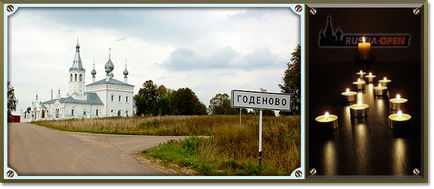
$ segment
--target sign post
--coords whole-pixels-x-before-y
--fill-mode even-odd
[[[241,126],[241,120],[242,108],[240,108],[240,128]]]
[[[259,162],[259,167],[261,167],[262,151],[262,108],[259,112],[259,158],[258,156]]]
[[[259,154],[258,158],[259,160],[259,165],[261,168],[262,150],[262,110],[275,110],[290,111],[290,94],[279,93],[259,92],[254,91],[232,90],[231,95],[231,108],[240,108],[240,127],[241,125],[241,108],[246,108],[259,109],[259,150],[258,148]]]

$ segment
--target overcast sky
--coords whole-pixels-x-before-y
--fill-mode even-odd
[[[145,81],[151,79],[158,85],[162,84],[174,90],[187,87],[193,90],[202,102],[208,106],[210,99],[218,93],[229,93],[233,89],[256,90],[264,88],[271,92],[280,92],[278,85],[282,83],[282,78],[290,58],[290,54],[300,41],[299,18],[290,8],[20,8],[8,18],[9,24],[9,79],[19,102],[17,112],[30,106],[37,92],[42,101],[51,100],[51,89],[53,89],[55,99],[59,86],[63,98],[67,95],[69,72],[75,53],[75,47],[79,36],[80,51],[83,65],[86,70],[86,84],[90,84],[92,80],[90,72],[95,58],[96,81],[105,78],[104,67],[111,47],[111,58],[114,64],[114,78],[122,81],[126,58],[129,74],[128,83],[135,85],[134,94],[140,89]]]

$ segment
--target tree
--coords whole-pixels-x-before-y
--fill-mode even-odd
[[[205,115],[206,111],[202,105],[198,98],[192,90],[188,88],[181,88],[172,93],[169,98],[169,102],[171,110],[171,114],[174,115]]]
[[[139,89],[139,90],[138,94],[134,96],[134,99],[136,103],[137,111],[137,115],[146,114],[144,115],[151,114],[156,114],[155,109],[155,105],[158,99],[157,92],[157,85],[153,83],[153,81],[152,80],[148,80],[143,84],[143,88]]]
[[[8,122],[11,122],[12,120],[12,111],[16,111],[16,107],[18,103],[18,100],[15,98],[14,89],[13,87],[10,87],[10,81],[7,82],[8,93],[7,91],[8,98],[8,102],[7,100],[8,106]]]
[[[283,80],[283,85],[279,84],[279,86],[281,90],[281,92],[290,94],[290,103],[291,111],[290,113],[284,112],[280,112],[281,115],[296,114],[300,114],[301,102],[301,57],[300,59],[301,54],[300,45],[297,45],[293,52],[291,54],[291,62],[287,63],[288,68],[285,70]]]
[[[166,115],[170,113],[170,108],[169,97],[173,92],[173,90],[171,89],[166,88],[164,85],[160,85],[157,89],[157,97],[158,99],[155,105],[155,111],[153,112],[158,112],[158,115]]]
[[[218,93],[216,96],[211,99],[210,102],[209,108],[210,114],[221,115],[232,115],[237,114],[239,113],[239,109],[231,107],[231,101],[229,95],[225,93],[224,94]]]

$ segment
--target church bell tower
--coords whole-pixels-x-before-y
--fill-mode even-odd
[[[69,70],[69,89],[68,96],[72,96],[75,93],[79,95],[84,95],[85,89],[85,69],[83,68],[81,59],[80,54],[80,48],[78,38],[77,39],[76,51],[72,66]]]

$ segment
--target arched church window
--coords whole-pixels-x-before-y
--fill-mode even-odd
[[[71,73],[70,77],[70,81],[73,81],[73,75]]]
[[[75,81],[77,81],[77,74],[75,74]]]
[[[74,109],[71,110],[71,114],[73,117],[74,113]]]
[[[79,81],[82,81],[82,74],[80,74],[79,77]]]

